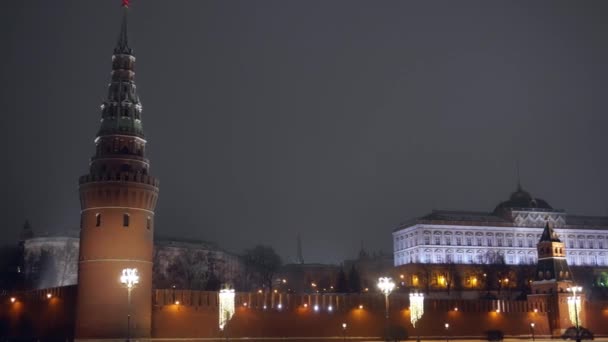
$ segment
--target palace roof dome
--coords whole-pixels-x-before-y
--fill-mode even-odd
[[[535,198],[531,196],[529,192],[525,191],[519,184],[517,190],[511,194],[509,200],[501,202],[495,209],[494,213],[504,210],[511,209],[531,209],[554,210],[545,200],[539,198]]]

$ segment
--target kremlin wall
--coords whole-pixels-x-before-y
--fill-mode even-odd
[[[153,290],[151,326],[151,339],[192,338],[247,338],[259,341],[280,337],[325,339],[346,335],[347,339],[362,340],[378,339],[383,336],[386,326],[383,294],[378,293],[372,294],[313,294],[307,295],[256,293],[236,293],[235,298],[235,313],[223,332],[218,329],[219,301],[217,292],[170,290]],[[413,340],[419,335],[423,339],[464,338],[485,338],[487,330],[500,330],[508,337],[531,338],[530,322],[535,324],[534,331],[536,337],[549,337],[553,328],[551,320],[552,305],[542,301],[468,300],[442,300],[430,299],[424,301],[424,313],[414,329],[410,322],[409,300],[407,293],[392,293],[390,297],[390,331],[405,332]],[[0,336],[11,338],[66,341],[74,339],[76,291],[76,286],[65,287],[0,296]],[[583,324],[598,336],[608,336],[608,302],[594,302],[584,301],[581,316]],[[450,324],[447,333],[444,327],[445,322]],[[342,322],[347,324],[346,330],[342,330]],[[137,310],[133,310],[132,315],[137,317]],[[99,293],[100,299],[105,294]]]

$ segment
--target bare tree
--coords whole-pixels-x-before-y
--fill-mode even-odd
[[[208,278],[208,264],[205,253],[203,251],[187,249],[174,258],[173,262],[167,267],[167,278],[178,288],[203,290],[205,286]]]
[[[357,270],[353,265],[349,271],[347,283],[348,283],[349,291],[353,293],[360,293],[362,290],[362,288],[360,276]]]
[[[250,275],[258,280],[260,284],[266,287],[270,290],[272,290],[272,281],[274,276],[281,266],[281,257],[275,252],[273,248],[268,246],[259,245],[246,251],[244,255],[244,260],[247,270]]]
[[[459,279],[460,278],[458,274],[456,266],[453,262],[448,262],[443,268],[441,272],[441,273],[444,277],[446,285],[447,294],[449,295],[452,288],[458,285]]]
[[[425,264],[420,264],[420,274],[419,278],[423,284],[425,288],[425,292],[427,295],[430,291],[431,282],[433,273],[432,270],[432,266],[433,265],[424,263]]]
[[[61,258],[60,260],[58,255],[58,261],[61,260],[62,265],[60,265],[61,273],[59,277],[59,286],[72,285],[77,281],[75,275],[77,275],[78,253],[78,248],[75,242],[70,239],[66,241],[64,249],[63,249]]]
[[[484,263],[483,267],[485,284],[488,291],[497,289],[499,293],[504,288],[508,288],[512,278],[511,269],[506,263],[503,254],[490,250],[485,253],[483,259]]]

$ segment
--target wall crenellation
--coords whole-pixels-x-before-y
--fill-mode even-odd
[[[384,310],[384,297],[380,294],[299,294],[244,292],[235,293],[235,306],[246,307],[253,310],[294,310],[306,308],[312,310],[317,306],[319,311],[328,311],[331,305],[331,311],[347,311],[360,308],[368,310]],[[545,301],[534,302],[513,300],[489,300],[477,299],[473,300],[457,299],[428,299],[424,301],[425,310],[441,311],[476,312],[486,313],[491,312],[507,314],[512,313],[545,313],[549,310]],[[168,289],[155,289],[153,296],[153,305],[157,307],[176,305],[209,308],[218,308],[218,292]],[[409,310],[409,295],[404,293],[393,293],[389,298],[390,306],[395,309],[404,310]]]

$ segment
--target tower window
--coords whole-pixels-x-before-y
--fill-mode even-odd
[[[146,226],[149,231],[151,229],[152,221],[151,217],[149,215],[147,218],[147,224]]]
[[[123,216],[123,225],[124,227],[128,227],[129,226],[130,216],[128,213],[125,213]]]
[[[99,227],[101,224],[101,215],[102,214],[98,213],[96,215],[96,227]]]

